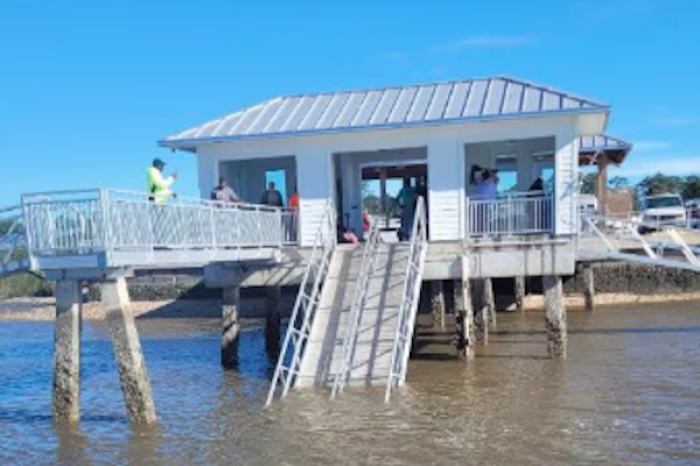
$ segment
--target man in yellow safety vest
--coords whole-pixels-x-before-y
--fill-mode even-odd
[[[175,182],[177,175],[176,173],[164,179],[163,170],[166,163],[157,157],[153,162],[152,166],[147,169],[147,183],[149,195],[151,200],[158,204],[163,204],[170,198],[176,196],[174,192],[168,188]]]

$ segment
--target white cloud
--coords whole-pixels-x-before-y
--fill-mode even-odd
[[[658,121],[659,126],[668,127],[680,127],[685,126],[700,125],[700,117],[666,117],[668,118],[663,118]]]
[[[535,41],[534,37],[527,35],[478,35],[462,38],[442,45],[438,50],[460,50],[486,48],[506,48],[519,47],[529,45]]]
[[[634,142],[634,151],[661,151],[671,149],[674,145],[670,143],[665,141],[655,141],[652,140],[648,141],[638,141]]]

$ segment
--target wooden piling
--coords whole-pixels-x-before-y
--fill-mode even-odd
[[[135,321],[125,278],[119,277],[102,283],[101,288],[102,303],[105,310],[105,316],[108,323],[113,345],[114,354],[126,407],[130,419],[133,423],[142,424],[155,423],[156,415],[150,381],[148,376]]]
[[[544,292],[546,316],[547,348],[550,356],[556,358],[566,358],[567,334],[567,316],[564,301],[562,279],[557,276],[544,276],[542,279]]]
[[[489,277],[484,278],[484,304],[487,310],[489,319],[488,320],[490,327],[495,329],[497,324],[496,307],[495,303],[495,299],[492,279]]]
[[[266,318],[265,333],[266,349],[268,356],[275,359],[279,356],[280,346],[281,322],[281,287],[275,286],[266,288]]]
[[[238,367],[238,351],[240,327],[239,313],[240,299],[240,289],[237,285],[223,288],[222,327],[221,356],[221,363],[224,368],[231,369]]]
[[[595,305],[595,292],[594,271],[590,264],[584,266],[582,270],[584,292],[585,310],[589,312],[593,312]]]
[[[60,422],[78,422],[80,415],[80,355],[82,315],[81,283],[72,279],[71,281],[63,280],[56,283],[56,308],[54,354],[53,394],[52,405],[53,420]]]
[[[516,276],[514,282],[514,291],[516,308],[518,312],[523,313],[524,311],[524,301],[526,294],[525,276]]]
[[[435,280],[431,282],[431,307],[434,326],[438,326],[443,332],[446,328],[446,307],[443,283],[443,280]]]

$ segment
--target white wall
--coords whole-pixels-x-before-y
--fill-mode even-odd
[[[303,245],[312,245],[325,204],[334,197],[333,153],[385,150],[409,147],[428,147],[428,162],[430,233],[432,240],[461,239],[464,227],[463,215],[465,191],[465,173],[464,148],[466,143],[556,137],[556,162],[558,166],[555,190],[558,218],[556,230],[559,235],[573,233],[575,179],[577,167],[575,142],[578,130],[576,115],[551,118],[462,123],[438,126],[352,132],[260,140],[253,140],[203,145],[198,148],[200,189],[207,196],[218,175],[218,166],[220,161],[273,157],[293,154],[296,158],[301,214],[301,239]]]

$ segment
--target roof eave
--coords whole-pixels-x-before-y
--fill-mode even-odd
[[[605,114],[606,122],[611,109],[608,105],[599,107],[586,107],[552,111],[525,113],[501,114],[497,115],[435,120],[434,122],[428,121],[406,122],[381,125],[367,125],[354,127],[315,129],[291,132],[282,132],[266,134],[257,134],[172,140],[165,139],[157,141],[160,147],[196,152],[197,145],[213,144],[230,142],[283,139],[311,136],[329,135],[370,131],[443,126],[470,123],[535,119],[594,114]]]

